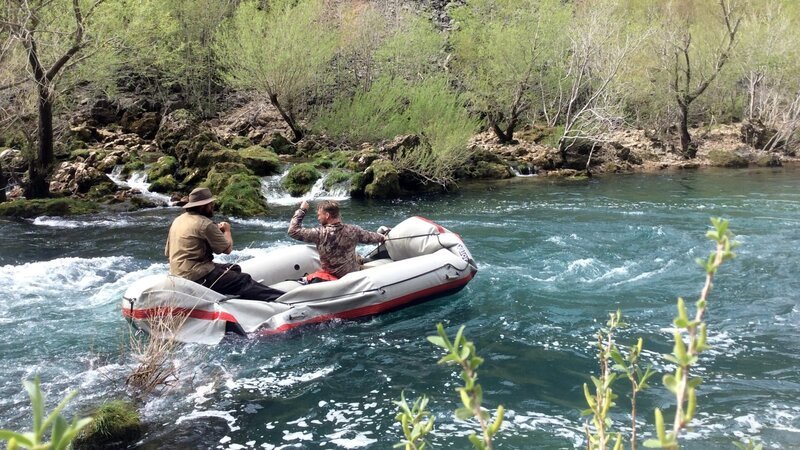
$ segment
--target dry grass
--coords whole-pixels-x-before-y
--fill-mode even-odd
[[[175,352],[182,344],[177,338],[177,332],[184,324],[189,316],[189,312],[176,315],[171,308],[166,308],[165,313],[153,316],[148,319],[149,333],[145,333],[143,330],[131,328],[129,343],[130,352],[138,363],[131,374],[126,378],[126,385],[136,391],[136,395],[141,398],[145,398],[161,387],[170,386],[178,381],[177,366],[175,360]]]

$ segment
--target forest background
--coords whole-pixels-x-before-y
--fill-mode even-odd
[[[9,0],[0,9],[0,175],[14,197],[78,196],[110,199],[117,188],[97,188],[114,165],[158,168],[150,177],[157,190],[178,195],[199,184],[226,190],[220,179],[237,181],[243,190],[258,191],[255,177],[277,169],[253,170],[254,165],[275,166],[275,155],[325,159],[317,168],[342,167],[357,196],[389,197],[426,189],[451,189],[460,179],[510,177],[515,164],[535,173],[613,172],[665,166],[696,167],[696,160],[721,166],[776,165],[795,156],[800,122],[800,3],[789,0],[486,0],[448,1],[263,0]],[[721,150],[727,133],[734,143],[724,157],[702,147],[704,141]],[[241,214],[264,212],[264,204]]]

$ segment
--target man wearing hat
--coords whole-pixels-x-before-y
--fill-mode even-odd
[[[191,280],[222,294],[235,295],[245,299],[272,301],[284,293],[257,282],[248,274],[241,272],[239,265],[214,263],[212,254],[231,254],[233,243],[230,225],[226,221],[216,224],[212,221],[215,199],[208,188],[196,188],[189,195],[188,202],[182,208],[186,211],[175,219],[170,228],[164,254],[169,260],[170,274]]]

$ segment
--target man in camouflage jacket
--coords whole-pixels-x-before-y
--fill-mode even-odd
[[[325,200],[318,205],[317,216],[320,226],[312,228],[302,228],[302,222],[309,207],[308,201],[303,201],[292,217],[288,230],[288,235],[293,238],[302,241],[315,244],[319,253],[323,271],[338,279],[348,273],[360,270],[355,249],[357,243],[368,244],[379,244],[385,241],[386,235],[364,230],[358,226],[342,223],[338,203],[334,201]]]

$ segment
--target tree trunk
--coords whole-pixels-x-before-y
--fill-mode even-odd
[[[0,203],[4,202],[8,199],[6,197],[6,193],[7,181],[5,175],[2,169],[2,165],[0,162]]]
[[[25,194],[26,198],[45,198],[49,196],[49,187],[46,179],[54,158],[53,147],[53,98],[48,83],[40,81],[38,85],[38,146],[37,157],[32,160],[29,165],[29,182]]]
[[[301,128],[297,124],[293,117],[283,108],[278,99],[276,94],[270,94],[269,97],[271,103],[279,112],[282,117],[286,123],[290,128],[293,134],[292,142],[298,142],[303,138],[304,134]]]
[[[684,158],[691,159],[695,157],[697,151],[696,146],[692,143],[688,128],[688,104],[683,102],[679,104],[680,115],[679,126],[681,148]]]

